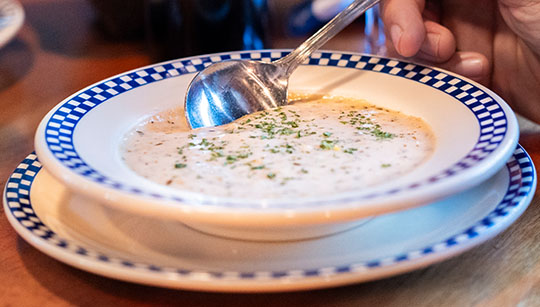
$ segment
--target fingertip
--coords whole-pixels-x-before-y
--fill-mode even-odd
[[[446,63],[442,67],[456,73],[485,85],[489,85],[489,79],[491,67],[490,68],[489,62],[486,56],[480,53],[474,52],[456,52],[454,56]]]
[[[475,54],[472,53],[463,55],[460,56],[461,63],[459,66],[460,71],[459,73],[471,79],[486,85],[489,80],[490,67],[489,66],[488,60],[484,55],[475,53]]]

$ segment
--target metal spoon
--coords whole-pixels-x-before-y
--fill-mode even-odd
[[[356,0],[331,20],[327,24],[288,55],[280,59],[270,63],[248,60],[232,60],[215,63],[198,73],[189,85],[184,104],[186,117],[189,125],[193,128],[216,126],[228,123],[245,115],[262,110],[276,108],[287,104],[287,98],[288,80],[293,71],[313,53],[368,9],[376,4],[380,0]]]

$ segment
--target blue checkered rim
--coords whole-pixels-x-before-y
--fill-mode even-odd
[[[95,170],[81,158],[73,144],[73,132],[78,122],[92,109],[111,98],[130,90],[162,80],[200,71],[212,63],[237,58],[270,61],[277,60],[288,53],[285,51],[259,51],[205,56],[178,60],[147,67],[106,80],[77,94],[59,107],[50,118],[46,126],[46,142],[49,150],[62,164],[79,175],[110,188],[156,199],[169,199],[180,202],[189,202],[189,200],[175,195],[164,195],[127,185],[109,178]],[[342,199],[342,201],[356,201],[418,188],[458,174],[480,162],[496,150],[504,139],[508,129],[506,115],[501,106],[485,91],[466,81],[435,69],[423,66],[375,56],[320,52],[313,55],[308,61],[307,65],[344,67],[376,72],[404,78],[424,84],[447,94],[462,102],[476,116],[480,129],[480,135],[473,149],[457,163],[437,174],[420,182],[415,182],[401,188],[353,197],[353,199]],[[199,200],[198,205],[216,204],[214,201]],[[309,206],[326,205],[325,201],[310,202]],[[259,204],[243,204],[244,207],[252,207],[259,208]],[[222,206],[233,206],[236,204],[223,201]],[[273,208],[280,208],[277,203]]]
[[[127,269],[136,269],[147,273],[160,274],[167,274],[167,278],[171,278],[171,274],[176,274],[178,279],[199,278],[203,275],[209,283],[213,280],[254,280],[261,279],[267,281],[269,277],[275,280],[291,278],[303,278],[323,276],[327,277],[395,266],[426,257],[450,251],[473,241],[491,230],[516,218],[516,213],[522,212],[528,204],[525,200],[532,192],[536,176],[531,159],[519,144],[506,166],[509,172],[509,184],[505,195],[497,206],[483,218],[475,222],[471,227],[444,240],[416,250],[408,251],[402,254],[382,259],[375,259],[358,263],[340,264],[333,267],[303,269],[299,270],[295,269],[269,272],[244,272],[198,271],[181,268],[166,267],[154,264],[142,263],[110,256],[74,243],[60,237],[52,230],[35,214],[30,197],[31,185],[42,167],[35,154],[29,155],[16,169],[7,182],[5,193],[8,210],[5,214],[10,214],[18,223],[34,236],[44,241],[49,245],[57,247],[70,254],[116,267]]]

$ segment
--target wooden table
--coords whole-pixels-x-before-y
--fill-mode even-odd
[[[4,214],[0,215],[0,306],[62,306],[75,305],[109,306],[175,305],[188,306],[381,306],[466,306],[472,305],[499,306],[540,306],[540,198],[537,194],[530,207],[516,223],[498,237],[455,258],[417,271],[383,280],[331,289],[291,293],[261,294],[227,294],[180,291],[150,287],[113,280],[72,268],[41,253],[21,239],[9,224]],[[142,42],[114,42],[105,40],[93,27],[93,14],[89,4],[81,0],[55,0],[47,1],[23,1],[26,12],[26,23],[16,39],[0,50],[0,186],[4,186],[8,177],[20,161],[33,150],[33,134],[40,119],[59,101],[83,87],[112,75],[151,63]],[[346,31],[329,44],[328,48],[347,50],[361,50],[358,32],[354,28]],[[520,142],[532,156],[536,164],[540,166],[540,132],[523,132]],[[299,40],[282,39],[275,41],[274,47],[295,47]]]

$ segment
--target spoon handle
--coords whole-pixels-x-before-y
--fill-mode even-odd
[[[288,55],[274,62],[274,64],[281,66],[284,71],[284,76],[289,77],[296,68],[308,58],[313,52],[321,47],[329,40],[351,23],[353,21],[367,10],[379,2],[379,0],[356,0],[338,14],[324,26]]]

